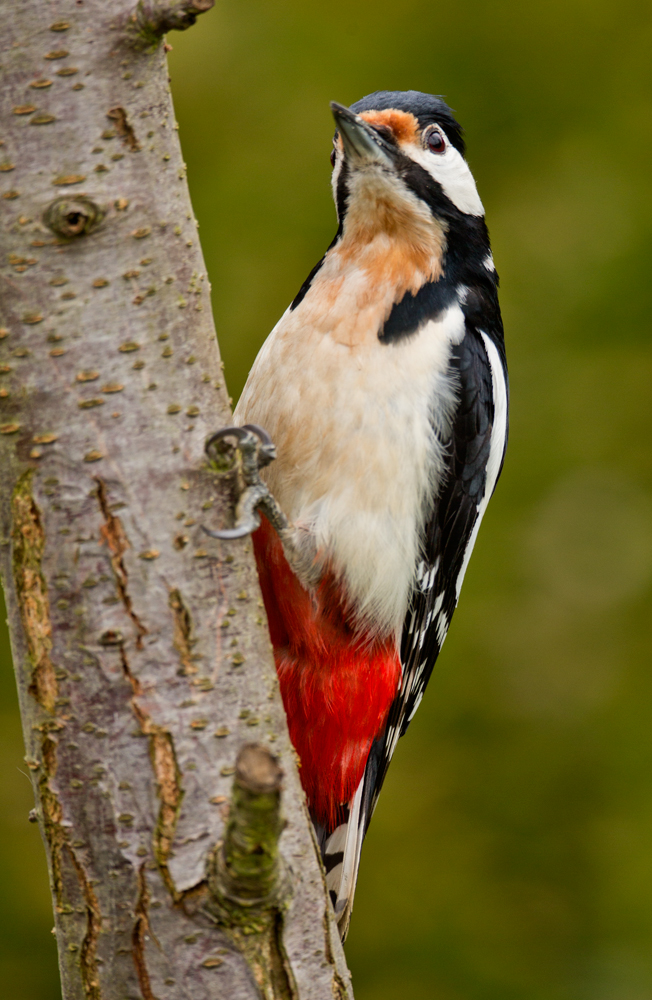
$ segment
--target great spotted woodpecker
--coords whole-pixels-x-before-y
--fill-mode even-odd
[[[214,534],[231,538],[257,527],[253,539],[290,734],[301,761],[301,777],[313,820],[342,937],[348,929],[362,842],[399,737],[404,734],[418,706],[449,627],[479,526],[501,471],[507,438],[508,385],[498,286],[483,209],[466,159],[461,129],[443,99],[418,92],[375,92],[348,108],[332,103],[335,126],[332,183],[339,225],[334,240],[262,347],[235,412],[246,484],[236,528]],[[279,456],[259,479],[257,470],[274,457],[273,439]]]

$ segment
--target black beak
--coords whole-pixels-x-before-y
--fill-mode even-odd
[[[400,154],[397,148],[385,139],[378,131],[348,108],[336,102],[331,102],[330,106],[338,129],[342,137],[345,155],[348,161],[358,166],[375,163],[386,167],[394,164]]]

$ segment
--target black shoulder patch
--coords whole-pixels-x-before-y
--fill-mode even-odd
[[[378,336],[381,343],[390,344],[410,336],[426,323],[435,319],[456,300],[456,289],[443,278],[435,282],[430,282],[421,287],[415,295],[408,291],[393,307]]]

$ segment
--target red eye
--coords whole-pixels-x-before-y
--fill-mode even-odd
[[[335,166],[336,154],[335,149],[333,149],[330,154],[330,158],[331,166],[333,167]]]
[[[428,148],[434,153],[443,153],[446,148],[445,140],[442,134],[439,130],[435,129],[428,135],[427,140]]]

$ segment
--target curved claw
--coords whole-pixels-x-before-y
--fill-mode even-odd
[[[231,426],[222,428],[209,437],[205,444],[205,452],[210,458],[210,448],[219,440],[229,437],[236,437],[239,443],[248,437],[248,430],[241,427]]]
[[[230,540],[240,538],[252,533],[260,526],[260,519],[256,512],[258,506],[270,502],[271,498],[267,488],[260,478],[259,470],[270,463],[276,456],[274,443],[267,432],[262,428],[252,423],[241,427],[232,426],[222,428],[216,432],[206,441],[205,450],[208,456],[212,458],[211,450],[217,442],[228,437],[236,438],[237,443],[236,447],[240,454],[241,462],[241,473],[245,488],[241,494],[236,509],[236,523],[233,528],[213,530],[202,526],[202,530],[211,537],[224,540]]]
[[[260,526],[260,518],[254,513],[252,517],[245,523],[230,529],[213,530],[201,525],[201,529],[210,537],[223,540],[230,540],[240,538],[250,534]]]
[[[251,441],[252,434],[259,439],[256,451],[256,464],[258,468],[263,468],[272,462],[276,457],[276,449],[274,443],[268,433],[258,425],[248,424],[241,427],[231,426],[222,428],[209,437],[205,444],[206,454],[211,457],[211,448],[220,440],[230,437],[236,438],[239,446]]]

